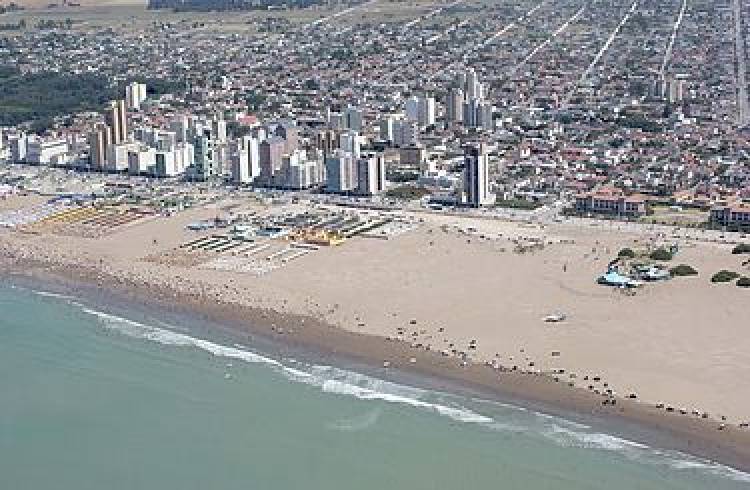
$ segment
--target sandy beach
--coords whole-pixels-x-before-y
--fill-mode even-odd
[[[51,230],[0,229],[0,251],[7,270],[97,286],[177,309],[184,308],[233,325],[234,330],[269,336],[288,344],[355,358],[381,370],[383,365],[438,377],[465,387],[539,404],[547,409],[615,417],[668,435],[665,445],[715,459],[742,469],[750,469],[750,430],[739,425],[750,420],[750,345],[743,316],[748,312],[748,291],[730,284],[711,284],[710,275],[721,269],[743,271],[742,258],[731,254],[731,245],[661,236],[645,227],[561,223],[545,227],[497,220],[418,213],[406,215],[413,229],[386,239],[356,237],[337,247],[325,247],[264,274],[219,269],[212,254],[186,254],[179,246],[202,235],[185,229],[185,224],[215,216],[221,211],[213,207],[190,210],[171,217],[152,217],[119,228],[99,238],[86,238]],[[688,264],[700,271],[698,276],[645,285],[632,296],[594,281],[623,246],[638,249],[651,243],[680,242],[680,251],[669,265]],[[546,323],[542,318],[557,311],[567,314],[564,323]]]

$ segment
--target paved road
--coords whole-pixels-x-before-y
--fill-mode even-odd
[[[737,74],[736,78],[737,90],[738,126],[743,127],[747,125],[750,120],[750,106],[748,102],[746,71],[746,59],[744,33],[742,22],[742,6],[740,0],[733,0],[732,5],[734,17],[735,41],[735,50]]]
[[[675,42],[687,8],[687,0],[683,0],[680,10],[677,16],[667,48],[666,48],[664,57],[660,69],[660,75],[662,78],[666,75],[666,71],[670,62]]]
[[[634,0],[630,7],[626,12],[624,16],[597,53],[592,61],[581,76],[578,82],[565,97],[563,106],[566,106],[575,94],[580,86],[587,80],[591,73],[599,62],[609,49],[612,44],[615,40],[623,27],[628,21],[637,8],[639,0]]]

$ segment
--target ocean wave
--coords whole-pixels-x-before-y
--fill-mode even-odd
[[[676,454],[671,456],[665,455],[665,463],[671,468],[677,470],[682,470],[697,471],[714,475],[720,477],[737,481],[750,483],[750,474],[718,463],[712,462],[686,457],[682,454]]]
[[[610,451],[624,452],[634,449],[650,449],[649,446],[608,434],[571,429],[566,427],[561,426],[556,423],[543,431],[543,435],[555,441],[564,446],[580,447],[605,450]]]
[[[132,337],[151,341],[170,346],[197,348],[217,356],[234,359],[256,364],[264,364],[277,369],[288,379],[317,387],[327,393],[349,395],[362,400],[376,400],[426,409],[462,422],[477,423],[490,423],[492,419],[461,408],[452,407],[420,400],[425,391],[408,387],[337,368],[317,365],[311,366],[309,372],[299,369],[287,366],[276,360],[236,347],[230,347],[170,330],[146,324],[83,306],[82,311],[97,318],[104,327]]]
[[[312,365],[306,371],[285,367],[283,372],[289,379],[318,387],[326,393],[349,396],[363,400],[378,400],[390,403],[408,405],[414,407],[428,410],[461,422],[474,423],[490,423],[493,419],[481,415],[461,407],[453,407],[438,403],[422,400],[428,391],[394,383],[336,367],[320,365]]]
[[[324,392],[351,396],[363,400],[379,400],[391,403],[408,405],[413,407],[425,409],[451,418],[460,422],[475,423],[491,423],[494,419],[460,408],[455,408],[410,397],[368,389],[336,380],[325,380],[321,387]]]
[[[669,467],[674,470],[695,471],[741,482],[750,482],[750,473],[743,472],[722,464],[701,459],[676,451],[667,451],[658,449],[623,438],[603,433],[574,430],[558,425],[554,425],[542,431],[542,434],[557,443],[566,447],[576,447],[609,451],[615,452],[631,460],[643,463]]]
[[[330,428],[334,430],[346,432],[357,432],[368,429],[376,424],[382,412],[381,408],[377,407],[363,414],[356,416],[335,421],[326,425]]]
[[[492,418],[438,398],[439,393],[395,383],[347,370],[325,365],[306,365],[296,362],[285,363],[250,351],[240,346],[229,347],[168,329],[142,323],[87,307],[72,300],[67,300],[72,304],[78,305],[82,311],[97,318],[102,327],[130,336],[170,346],[196,348],[220,357],[235,359],[255,364],[263,364],[275,370],[291,381],[315,387],[326,393],[408,406],[435,413],[460,422],[482,425],[490,430],[537,433],[561,446],[611,451],[640,462],[667,466],[675,470],[698,471],[742,482],[750,482],[750,474],[720,464],[698,459],[678,452],[663,451],[632,441],[612,435],[591,431],[588,426],[554,416],[534,412],[532,421],[517,421],[518,415],[523,415],[527,410],[513,405],[479,400],[480,403],[491,403],[501,408],[514,410],[505,417]],[[380,408],[361,416],[335,422],[330,426],[339,430],[362,430],[376,423],[380,415]]]
[[[563,427],[569,429],[574,429],[580,431],[586,431],[591,429],[591,426],[571,420],[567,419],[554,415],[547,414],[540,412],[532,412],[535,417],[545,422],[551,423],[558,427]]]
[[[153,341],[167,346],[190,347],[198,348],[215,356],[240,360],[250,363],[259,364],[266,364],[272,366],[281,366],[281,363],[273,359],[245,350],[234,347],[223,346],[219,344],[166,329],[148,325],[132,320],[86,307],[82,307],[83,312],[96,317],[104,327],[132,337]]]
[[[66,300],[74,300],[75,298],[71,296],[60,293],[56,293],[47,291],[42,291],[34,290],[33,293],[39,296],[59,299]]]

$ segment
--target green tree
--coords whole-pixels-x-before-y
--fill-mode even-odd
[[[652,252],[649,256],[652,260],[667,261],[671,260],[673,258],[673,254],[669,251],[665,249],[660,247]]]
[[[722,270],[714,274],[711,278],[711,283],[724,283],[732,281],[739,278],[739,274],[733,271]]]

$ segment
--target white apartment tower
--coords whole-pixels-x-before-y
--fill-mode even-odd
[[[425,96],[413,96],[406,100],[405,108],[406,118],[411,121],[417,122],[420,127],[426,127],[434,124],[436,117],[436,109],[435,100],[433,97]]]
[[[249,136],[246,136],[230,143],[230,150],[231,172],[233,182],[240,184],[251,184],[260,175],[259,154],[259,144],[258,140]]]
[[[446,101],[446,120],[449,122],[460,122],[464,121],[463,114],[464,92],[462,88],[453,88],[448,93]]]
[[[472,98],[482,99],[484,96],[482,84],[480,82],[477,74],[474,69],[469,69],[465,75],[465,85],[464,89],[467,98],[471,99]]]
[[[353,192],[356,188],[357,183],[355,159],[352,154],[338,149],[334,154],[325,158],[326,178],[326,190],[330,192],[341,193]]]
[[[446,102],[446,119],[448,123],[462,122],[465,127],[472,128],[481,128],[489,131],[495,127],[492,117],[494,109],[490,102],[485,99],[484,88],[480,82],[477,74],[472,68],[458,75],[455,83],[456,86],[449,91]]]
[[[380,138],[385,141],[393,142],[394,138],[394,126],[395,118],[391,116],[387,116],[380,120],[379,127]]]
[[[107,158],[107,149],[111,142],[111,129],[105,125],[100,125],[90,133],[88,139],[89,145],[90,167],[97,170],[103,170],[105,166]]]
[[[477,207],[486,206],[494,203],[494,195],[491,194],[489,188],[489,179],[488,158],[486,149],[483,144],[465,146],[464,153],[464,171],[463,180],[464,202],[471,207]]]
[[[126,86],[126,95],[125,100],[128,109],[135,110],[140,110],[141,104],[147,97],[147,89],[145,84],[136,82],[133,82]]]
[[[339,148],[344,151],[352,154],[355,158],[359,158],[360,154],[360,140],[359,133],[350,129],[349,131],[343,131],[339,136]]]
[[[369,196],[375,195],[381,193],[385,190],[386,175],[385,164],[385,159],[383,153],[366,153],[357,160],[357,190],[358,194]]]
[[[106,111],[106,117],[107,125],[111,128],[112,143],[117,144],[124,143],[127,139],[127,112],[124,100],[111,101]]]
[[[176,138],[178,143],[184,143],[190,141],[189,132],[190,126],[189,122],[189,118],[185,115],[177,115],[170,123],[170,130],[176,134]]]
[[[436,105],[434,97],[424,97],[420,98],[419,113],[419,119],[418,121],[420,125],[425,127],[430,126],[435,124],[436,118]]]

